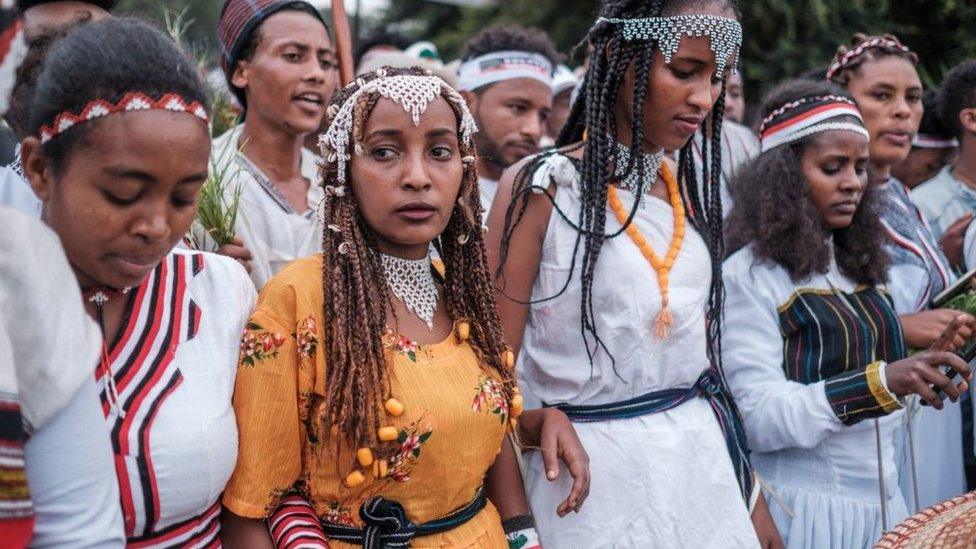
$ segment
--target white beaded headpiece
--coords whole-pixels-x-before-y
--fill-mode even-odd
[[[420,118],[432,101],[443,95],[460,109],[462,116],[460,123],[460,140],[462,145],[470,149],[473,145],[473,136],[477,131],[477,126],[464,100],[457,91],[452,88],[439,77],[430,75],[403,75],[387,76],[384,68],[377,71],[378,77],[367,82],[360,78],[357,82],[359,88],[336,110],[335,106],[330,107],[329,115],[334,111],[335,115],[327,131],[320,136],[319,144],[324,162],[337,164],[337,178],[340,188],[346,184],[346,165],[352,157],[350,147],[353,137],[354,113],[358,101],[363,95],[376,93],[399,104],[411,117],[414,125],[419,126]],[[343,195],[336,189],[331,194]]]
[[[655,40],[659,45],[666,63],[670,63],[673,55],[679,50],[681,37],[700,37],[709,36],[719,75],[724,72],[730,58],[734,64],[733,69],[738,63],[738,56],[743,37],[741,24],[736,19],[712,15],[695,14],[671,16],[628,19],[616,18],[600,18],[596,23],[605,22],[622,25],[624,39],[630,41],[642,41]]]

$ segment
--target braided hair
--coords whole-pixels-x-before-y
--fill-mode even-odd
[[[607,351],[596,325],[592,295],[595,269],[603,243],[622,234],[633,220],[636,210],[632,211],[620,230],[611,234],[605,234],[608,192],[617,158],[616,144],[602,136],[616,136],[617,131],[614,108],[628,67],[633,64],[635,72],[629,162],[625,174],[637,168],[641,183],[634,193],[641,195],[656,178],[656,174],[643,174],[643,163],[634,161],[641,157],[644,132],[644,106],[647,101],[653,50],[646,42],[625,40],[620,26],[602,20],[591,29],[586,41],[593,53],[579,93],[566,124],[556,142],[557,149],[526,163],[515,177],[512,201],[507,209],[499,263],[504,266],[513,229],[521,220],[532,194],[531,183],[533,172],[552,154],[569,153],[583,148],[584,133],[594,137],[587,141],[579,167],[581,211],[575,223],[567,218],[553,202],[557,214],[577,229],[578,235],[571,270],[560,293],[542,300],[553,299],[567,290],[582,246],[581,273],[582,297],[581,301],[582,333],[591,362],[599,349]],[[721,162],[721,139],[725,100],[725,81],[709,118],[711,126],[702,146],[702,183],[697,182],[692,139],[681,149],[678,161],[678,178],[689,220],[706,242],[711,257],[712,279],[708,302],[707,321],[708,355],[714,365],[721,361],[720,319],[724,295],[721,272],[724,249],[720,188]],[[639,18],[667,16],[690,4],[701,5],[701,0],[604,0],[599,16],[605,18]],[[738,0],[712,0],[731,8],[739,16]]]
[[[324,229],[322,242],[324,313],[331,320],[325,328],[325,345],[328,391],[325,397],[326,426],[333,426],[359,447],[384,448],[377,436],[383,404],[391,395],[388,355],[384,345],[388,324],[395,326],[388,314],[391,297],[373,230],[362,216],[352,192],[343,196],[330,196],[325,202],[324,217],[329,223]],[[482,210],[474,162],[465,163],[457,202],[445,230],[433,243],[445,267],[444,290],[447,312],[452,319],[470,323],[470,343],[478,355],[483,369],[500,375],[507,401],[515,394],[514,370],[504,364],[505,346],[499,318],[495,305],[481,223]],[[331,125],[340,106],[363,86],[384,74],[388,76],[406,75],[429,76],[430,72],[419,68],[399,69],[388,67],[362,76],[336,93],[327,112],[327,123]],[[378,92],[360,95],[355,108],[351,149],[361,147],[365,126],[373,109],[381,97]],[[322,186],[338,186],[338,163],[325,163],[321,172]],[[442,91],[441,95],[455,112],[460,126],[463,105],[454,101],[463,101]],[[477,155],[473,146],[460,140],[460,155],[464,157]]]
[[[835,62],[844,61],[829,77],[831,81],[845,88],[848,87],[854,75],[866,62],[884,57],[895,56],[906,60],[916,66],[919,60],[917,54],[910,51],[895,35],[889,34],[881,36],[870,36],[863,33],[856,33],[853,38],[851,46],[843,45],[838,47],[835,57]],[[865,47],[860,54],[845,59],[848,53],[867,43],[884,39],[882,43]]]

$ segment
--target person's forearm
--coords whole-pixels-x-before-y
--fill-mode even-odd
[[[222,546],[227,549],[275,549],[266,524],[261,520],[241,517],[224,508],[221,517]]]
[[[495,462],[489,470],[486,477],[486,492],[489,499],[497,508],[502,520],[529,515],[530,513],[515,450],[510,438],[506,436],[502,444],[501,450],[497,456]]]

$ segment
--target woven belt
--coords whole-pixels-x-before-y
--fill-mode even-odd
[[[707,399],[724,435],[728,451],[745,500],[749,502],[752,491],[753,478],[745,434],[739,415],[718,371],[713,367],[703,373],[692,387],[685,389],[671,389],[651,392],[628,400],[614,403],[584,406],[560,404],[552,405],[566,414],[572,422],[596,422],[631,418],[671,410],[695,398],[701,397]]]
[[[393,549],[408,548],[411,540],[416,537],[426,536],[449,531],[469,521],[487,505],[487,500],[483,486],[478,488],[476,495],[470,503],[440,518],[418,525],[410,521],[400,503],[380,497],[369,498],[360,508],[359,513],[365,527],[359,528],[322,521],[322,526],[327,537],[339,541],[360,545],[367,549]]]

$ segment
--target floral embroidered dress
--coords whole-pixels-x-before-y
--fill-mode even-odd
[[[245,331],[234,399],[240,435],[238,464],[224,494],[224,505],[237,515],[252,518],[267,518],[287,491],[298,489],[311,503],[321,521],[362,527],[358,509],[369,497],[378,496],[401,503],[409,519],[419,525],[444,516],[473,501],[508,429],[508,404],[503,397],[501,380],[484,372],[472,347],[452,334],[439,344],[419,345],[390,333],[385,342],[393,366],[390,377],[393,395],[405,408],[399,418],[383,412],[382,422],[397,429],[398,453],[368,469],[357,466],[356,450],[333,439],[327,443],[323,434],[323,395],[334,388],[325,387],[325,354],[321,346],[324,325],[321,258],[317,256],[294,262],[263,287],[256,310]],[[490,502],[474,518],[450,531],[412,539],[411,547],[508,547],[498,514]],[[355,470],[367,471],[364,482],[350,489],[343,480]],[[331,547],[353,547],[331,539]]]

